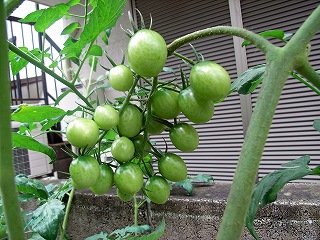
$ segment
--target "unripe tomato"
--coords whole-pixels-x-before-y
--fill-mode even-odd
[[[169,134],[171,140],[174,146],[178,149],[184,152],[193,151],[198,147],[199,143],[199,136],[196,130],[192,125],[185,123],[178,123],[171,128]]]
[[[143,179],[143,174],[139,166],[136,164],[129,162],[124,163],[119,166],[118,166],[114,174],[114,182],[116,186],[121,192],[125,194],[132,195],[136,193],[142,188],[144,180]]]
[[[128,45],[127,54],[128,61],[130,66],[134,72],[141,76],[146,77],[154,77],[158,75],[162,70],[166,62],[167,56],[167,48],[166,43],[162,36],[156,32],[152,30],[146,29],[142,29],[133,35],[129,41]]]
[[[136,136],[140,131],[142,126],[142,119],[143,115],[135,105],[130,104],[128,105],[127,105],[119,119],[118,128],[120,135],[125,136],[129,138]]]
[[[198,124],[205,123],[209,121],[212,117],[214,113],[214,104],[212,101],[204,100],[201,99],[196,96],[192,88],[188,87],[180,92],[178,100],[179,106],[183,114],[191,121]]]
[[[69,123],[66,130],[66,137],[69,143],[75,147],[79,148],[90,147],[91,147],[95,145],[99,138],[99,128],[98,126],[93,120],[84,118],[76,118]]]
[[[148,155],[151,149],[151,147],[149,143],[148,142],[148,138],[147,138],[145,143],[143,147],[144,137],[144,136],[140,134],[138,135],[132,139],[132,141],[134,145],[136,154],[139,156],[143,151],[143,156],[144,156]]]
[[[161,133],[166,129],[166,125],[163,124],[155,120],[154,120],[152,116],[150,116],[149,119],[147,128],[147,132],[152,135],[160,134]],[[148,112],[145,112],[144,117],[144,123],[145,123],[147,115],[148,115]]]
[[[127,202],[131,200],[132,199],[134,194],[130,194],[122,193],[117,187],[117,195],[123,202]]]
[[[231,82],[230,77],[226,70],[223,67],[216,63],[208,61],[198,63],[193,66],[191,70],[189,79],[190,81],[190,85],[193,89],[197,96],[205,100],[218,100],[223,99],[227,95],[229,91],[231,86]]]
[[[111,105],[101,105],[96,108],[93,116],[94,118],[94,120],[100,128],[104,130],[108,130],[112,128],[116,127],[119,121],[119,116],[118,111],[114,109]]]
[[[94,158],[90,156],[86,155],[84,156],[80,156],[72,161],[69,167],[70,176],[74,182],[77,189],[81,189],[88,188],[94,185],[98,179],[100,174],[100,167],[98,161]]]
[[[164,204],[168,199],[170,195],[170,187],[167,181],[167,180],[160,176],[156,176],[156,175],[148,179],[145,185],[145,192],[148,198],[153,202],[157,204]]]
[[[113,157],[114,158],[119,162],[126,162],[132,159],[134,155],[135,151],[135,148],[133,142],[128,138],[124,136],[123,136],[119,138],[115,140],[114,140],[111,146],[111,153]]]
[[[152,109],[156,116],[160,117],[158,118],[171,119],[177,117],[181,111],[180,110],[178,103],[178,99],[179,93],[175,92],[175,91],[162,88],[156,91],[152,97],[151,104]]]
[[[150,161],[152,159],[148,159],[144,158],[143,161],[139,161],[139,159],[137,158],[135,158],[131,161],[134,163],[138,165],[139,165],[140,168],[145,176],[153,176],[154,174],[154,170],[152,165]]]
[[[118,65],[110,69],[109,76],[109,82],[112,88],[118,91],[128,91],[132,87],[134,79],[133,75],[131,71],[127,66],[123,65]]]
[[[95,193],[98,194],[103,194],[109,191],[113,185],[114,182],[113,177],[114,174],[113,171],[110,166],[109,166],[105,164],[100,164],[100,172],[99,177],[94,185],[90,187],[90,190]]]
[[[187,176],[187,167],[185,163],[181,157],[173,153],[165,153],[160,159],[158,162],[158,168],[161,175],[167,179],[173,182],[179,182],[185,180]]]

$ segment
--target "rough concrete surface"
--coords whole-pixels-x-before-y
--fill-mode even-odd
[[[163,239],[181,240],[188,239],[215,239],[220,220],[225,206],[228,193],[230,188],[230,184],[215,183],[211,185],[197,185],[192,196],[187,196],[183,189],[173,189],[170,199],[164,205],[157,205],[153,204],[143,206],[139,212],[139,224],[149,224],[156,227],[164,217],[166,224],[166,231]],[[276,202],[260,210],[255,221],[255,229],[262,240],[272,239],[285,240],[315,240],[320,239],[320,185],[314,184],[288,184],[281,192]],[[102,232],[110,232],[118,228],[122,228],[133,224],[133,212],[132,203],[125,203],[118,199],[113,192],[101,196],[97,196],[87,191],[78,191],[75,195],[70,214],[67,231],[71,239],[76,240],[82,240],[89,236]],[[242,239],[253,239],[245,228]]]

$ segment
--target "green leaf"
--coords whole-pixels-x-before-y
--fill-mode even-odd
[[[55,106],[59,104],[59,103],[64,97],[70,93],[72,93],[74,92],[70,89],[64,92],[60,95],[58,97],[56,100],[54,106],[55,104]]]
[[[39,233],[33,233],[31,237],[32,238],[27,239],[30,240],[47,240],[42,237],[41,236]]]
[[[56,61],[52,62],[49,66],[49,68],[54,68],[58,66],[58,61]]]
[[[20,105],[18,109],[11,114],[11,119],[14,121],[25,123],[26,122],[27,123],[40,122],[44,120],[49,119],[60,117],[65,115],[66,113],[65,111],[61,109],[56,107],[47,106],[38,106]]]
[[[112,239],[114,238],[119,239],[140,239],[139,237],[129,238],[131,236],[141,234],[139,235],[144,234],[149,231],[151,231],[151,227],[148,225],[144,225],[138,226],[132,225],[134,226],[129,226],[121,229],[117,229],[112,232],[108,237]]]
[[[80,25],[78,22],[75,22],[71,23],[66,27],[63,29],[60,35],[65,35],[70,34],[76,30]]]
[[[172,68],[168,67],[163,67],[163,71],[166,72],[175,74],[175,72]]]
[[[102,41],[107,45],[108,45],[108,38],[106,34],[104,33],[102,33],[101,36]]]
[[[310,157],[307,155],[299,158],[290,162],[283,164],[284,169],[278,170],[268,174],[258,182],[253,192],[248,212],[247,211],[246,224],[247,228],[255,239],[259,239],[259,238],[254,229],[253,222],[259,207],[260,202],[262,207],[268,204],[273,202],[277,199],[277,195],[280,190],[289,182],[294,180],[299,179],[311,173],[311,169],[307,166],[310,161]]]
[[[181,187],[185,189],[186,190],[188,195],[192,195],[193,191],[193,186],[191,180],[188,178],[186,178],[186,179],[180,182],[176,182],[174,185],[174,186],[179,187]]]
[[[90,5],[93,7],[91,8],[96,8],[99,0],[90,0]]]
[[[98,56],[102,56],[103,52],[102,48],[98,45],[94,45],[96,44],[92,45],[92,46],[89,52],[89,55]]]
[[[212,183],[214,182],[212,181],[214,181],[212,176],[204,174],[199,174],[191,178],[191,181],[194,182]]]
[[[265,37],[265,38],[272,37],[278,39],[282,41],[284,41],[284,39],[292,35],[288,34],[286,36],[282,30],[268,30],[260,33],[259,34],[259,35]],[[251,42],[247,40],[246,40],[242,43],[242,47],[247,45],[251,44]]]
[[[94,235],[86,238],[85,240],[102,240],[100,239],[104,240],[108,240],[109,238],[108,239],[108,234],[102,232],[98,234],[96,234]]]
[[[232,83],[231,88],[229,94],[233,92],[233,91],[237,89],[238,93],[241,94],[245,94],[252,93],[258,85],[262,82],[265,70],[265,64],[261,64],[263,65],[258,65],[248,69],[248,70],[243,73]]]
[[[74,6],[80,3],[80,0],[71,0],[67,3],[65,4],[69,6]]]
[[[39,9],[41,10],[37,10],[29,14],[24,18],[19,20],[19,22],[26,23],[32,23],[37,21],[39,17],[43,14],[44,10],[45,9]]]
[[[37,141],[31,137],[23,135],[16,133],[12,133],[12,147],[19,148],[23,148],[39,152],[43,153],[50,157],[51,161],[51,164],[56,158],[56,153],[52,147],[45,145]]]
[[[41,182],[35,179],[31,179],[24,175],[17,175],[15,178],[16,187],[18,192],[29,195],[33,196],[34,198],[47,199],[48,199],[48,193],[44,184]]]
[[[161,238],[159,237],[162,237],[165,231],[165,219],[163,218],[160,224],[155,231],[147,235],[135,238],[131,238],[133,239],[136,240],[134,239],[141,240],[156,240]]]
[[[44,10],[40,17],[38,18],[34,27],[37,32],[45,32],[46,28],[47,29],[53,24],[57,21],[61,19],[65,14],[67,14],[70,8],[71,7],[65,4],[57,4]]]
[[[97,67],[98,59],[97,57],[93,56],[89,56],[89,66],[94,69],[92,70],[95,72]]]
[[[72,56],[79,56],[82,50],[88,43],[92,42],[99,36],[101,32],[105,31],[105,30],[114,26],[117,20],[121,15],[124,7],[126,3],[126,0],[120,0],[116,1],[112,0],[101,0],[93,4],[97,4],[96,5],[91,14],[87,25],[85,25],[83,30],[78,41],[74,43],[67,45],[61,52],[61,54],[65,54],[67,57]]]
[[[320,177],[320,165],[318,166],[312,170],[311,174],[314,175],[319,175]]]
[[[60,225],[62,222],[64,215],[64,203],[56,199],[54,199],[45,203],[39,207],[33,212],[32,221],[32,227],[33,231],[37,232],[44,238],[48,240],[55,240],[57,237],[58,232]]]
[[[316,130],[320,132],[320,120],[314,120],[313,126]]]

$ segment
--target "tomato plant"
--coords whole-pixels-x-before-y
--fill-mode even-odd
[[[179,94],[178,103],[181,110],[184,115],[191,121],[198,124],[205,123],[209,121],[212,117],[214,113],[214,103],[211,101],[207,100],[203,100],[196,96],[192,88],[188,87],[180,92]]]
[[[127,202],[129,201],[133,198],[133,194],[128,194],[121,192],[117,187],[116,193],[117,191],[117,195],[123,202]]]
[[[161,204],[165,203],[168,199],[170,195],[170,187],[167,181],[167,180],[160,176],[155,175],[155,176],[150,177],[147,181],[145,185],[145,192],[149,199],[153,202],[157,204]]]
[[[139,166],[136,164],[129,162],[122,164],[119,166],[117,168],[114,175],[114,182],[119,191],[125,194],[132,195],[136,193],[142,188],[143,184],[143,174]]]
[[[109,76],[109,82],[112,88],[118,91],[127,91],[132,87],[133,83],[133,75],[131,71],[127,66],[123,65],[118,65],[110,69]]]
[[[158,168],[161,175],[167,179],[173,182],[179,182],[184,180],[187,176],[187,167],[185,163],[181,157],[173,153],[166,152],[159,160],[158,163]]]
[[[143,153],[143,157],[144,156],[148,155],[151,149],[151,147],[149,143],[149,139],[146,139],[145,143],[144,140],[144,136],[140,134],[138,135],[132,139],[132,141],[134,145],[136,153],[136,155],[140,156],[142,152]]]
[[[230,89],[231,83],[230,77],[226,70],[221,66],[216,63],[208,61],[204,61],[196,64],[192,68],[190,74],[190,85],[193,89],[197,96],[205,100],[218,100],[222,99],[226,97]]]
[[[161,133],[166,129],[166,125],[163,124],[155,120],[152,117],[149,119],[149,123],[147,127],[147,132],[152,135],[156,135]]]
[[[100,167],[98,161],[94,158],[90,156],[86,155],[87,156],[80,156],[72,161],[69,168],[70,175],[72,179],[75,183],[78,189],[82,189],[92,187],[97,181],[99,177],[100,171]]]
[[[156,32],[152,30],[146,29],[142,29],[133,35],[130,39],[127,49],[127,56],[129,64],[135,73],[141,76],[146,77],[154,77],[158,75],[162,70],[166,62],[167,56],[167,48],[166,43],[162,36]]]
[[[198,147],[199,143],[199,136],[196,130],[192,125],[185,123],[178,123],[171,128],[169,132],[169,135],[172,142],[176,148],[184,152],[193,151]]]
[[[156,91],[153,96],[151,102],[152,111],[156,114],[155,115],[161,118],[167,119],[171,119],[177,117],[181,111],[180,111],[178,103],[178,99],[179,93],[175,91],[166,89],[165,88],[161,88]]]
[[[99,128],[98,126],[93,120],[84,118],[76,118],[69,123],[66,130],[66,137],[69,143],[76,147],[81,148],[90,147],[94,146],[97,142],[99,137]]]
[[[100,171],[99,176],[95,184],[90,187],[90,190],[95,193],[98,194],[103,194],[109,191],[113,185],[114,184],[113,175],[114,175],[113,171],[111,167],[105,164],[100,164]]]
[[[134,105],[130,104],[125,107],[121,116],[120,117],[118,125],[118,130],[120,134],[129,138],[134,137],[141,131],[142,125],[142,120],[143,116],[139,109]]]
[[[114,109],[111,105],[101,105],[96,108],[93,116],[94,120],[100,128],[104,130],[108,130],[117,126],[119,121],[119,116],[118,111]]]
[[[129,138],[123,136],[113,141],[111,147],[111,151],[113,158],[115,158],[120,163],[129,161],[133,158],[135,151],[135,147],[133,143]]]

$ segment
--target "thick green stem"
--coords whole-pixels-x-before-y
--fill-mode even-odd
[[[4,212],[9,235],[9,239],[20,240],[25,239],[23,228],[23,223],[14,180],[15,175],[14,170],[12,151],[11,132],[11,115],[10,104],[11,106],[10,97],[10,83],[8,69],[8,54],[4,54],[8,52],[8,45],[6,39],[6,20],[3,0],[0,3],[0,31],[1,35],[0,40],[0,48],[4,53],[0,59],[0,85],[2,90],[0,96],[0,111],[1,115],[0,128],[0,188],[2,200],[4,208]]]
[[[215,35],[228,35],[237,36],[245,39],[250,41],[254,44],[255,44],[258,49],[265,53],[267,52],[269,48],[273,48],[274,46],[264,38],[250,31],[241,28],[225,26],[216,26],[218,27],[214,27],[201,30],[188,34],[182,37],[177,39],[167,46],[168,51],[168,55],[172,55],[174,51],[183,45],[192,41],[202,38]]]
[[[281,92],[287,78],[295,67],[302,64],[298,62],[306,56],[306,48],[311,38],[320,27],[320,11],[319,6],[314,13],[308,18],[295,35],[293,43],[289,42],[283,49],[278,49],[268,48],[266,70],[264,80],[246,135],[229,195],[226,208],[222,220],[217,237],[218,240],[231,240],[240,239],[242,232],[256,177],[259,167],[260,162],[268,134]]]
[[[70,191],[69,198],[67,204],[64,218],[62,228],[60,235],[60,240],[64,240],[65,238],[66,229],[67,225],[68,218],[71,206],[71,205],[75,191],[75,188],[72,188],[71,193]]]
[[[91,108],[93,108],[93,107],[90,103],[77,89],[73,84],[64,79],[60,76],[48,68],[46,66],[36,59],[30,56],[21,50],[11,43],[9,41],[9,49],[21,57],[25,59],[29,62],[42,70],[46,73],[48,74],[71,89],[77,96]]]
[[[134,225],[137,226],[138,226],[138,211],[139,207],[137,203],[136,195],[135,193],[133,197],[134,205]]]
[[[8,18],[11,14],[24,0],[4,0],[3,3],[4,1],[5,14],[5,18]]]
[[[304,59],[304,60],[300,62],[299,66],[295,68],[296,71],[303,76],[308,80],[316,87],[319,92],[320,88],[320,77],[319,73],[316,72],[310,64],[307,59]]]

